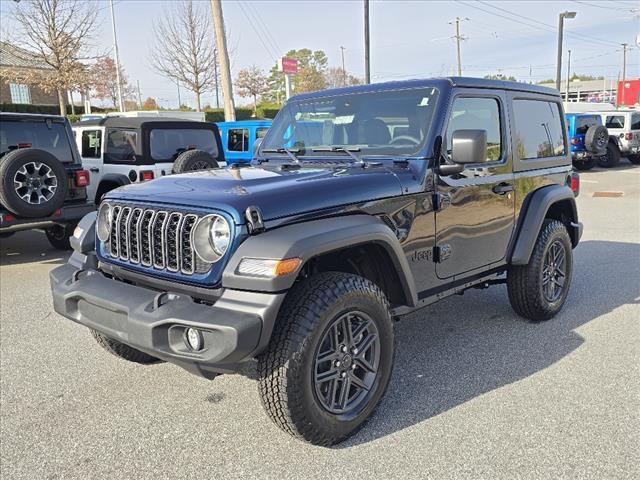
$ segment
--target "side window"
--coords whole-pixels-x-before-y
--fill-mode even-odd
[[[586,117],[582,116],[581,117],[577,117],[576,122],[576,134],[581,134],[583,135],[587,133],[588,129],[592,126],[599,124],[597,117],[590,116]]]
[[[85,158],[101,158],[102,134],[101,130],[83,130],[81,140],[81,156]]]
[[[256,131],[256,138],[264,138],[268,130],[268,128],[258,128]]]
[[[478,129],[487,131],[487,156],[489,161],[494,161],[499,160],[502,156],[500,107],[497,99],[489,98],[457,97],[454,102],[447,130],[447,146],[448,152],[451,152],[452,139],[453,133],[457,130]]]
[[[605,124],[606,128],[612,128],[617,129],[624,128],[624,116],[622,115],[617,115],[615,116],[607,116],[606,118],[606,122]]]
[[[640,130],[640,114],[637,113],[633,113],[631,117],[631,129],[634,130]]]
[[[520,159],[529,159],[544,158],[565,155],[564,133],[562,127],[559,103],[534,100],[515,100],[513,104],[515,129],[516,133],[514,147]]]
[[[228,141],[227,150],[235,152],[244,152],[248,150],[249,130],[247,129],[230,129],[228,135]]]
[[[133,130],[110,130],[107,134],[105,153],[110,161],[121,162],[130,162],[135,160],[135,155],[137,143],[137,132]]]

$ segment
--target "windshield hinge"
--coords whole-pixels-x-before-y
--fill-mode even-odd
[[[265,230],[263,219],[260,209],[256,206],[248,206],[245,212],[245,217],[247,221],[247,228],[249,235],[254,235],[259,233]]]

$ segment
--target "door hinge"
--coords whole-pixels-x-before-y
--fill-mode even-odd
[[[433,193],[433,200],[432,198],[433,207],[434,211],[438,212],[443,210],[447,208],[451,203],[451,198],[449,193],[443,192]]]
[[[452,248],[450,244],[439,245],[434,247],[433,259],[435,263],[442,263],[450,257],[452,252]]]

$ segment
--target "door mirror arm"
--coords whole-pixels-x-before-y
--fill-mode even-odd
[[[443,143],[443,139],[441,135],[438,135],[434,142],[434,148],[435,170],[439,175],[444,176],[448,176],[456,174],[462,172],[464,169],[464,165],[455,163],[452,164],[446,163],[446,157],[443,153],[442,148]]]

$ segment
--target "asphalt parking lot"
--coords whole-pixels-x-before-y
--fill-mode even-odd
[[[168,364],[140,366],[124,362],[98,348],[87,330],[52,313],[48,271],[66,260],[37,232],[20,233],[2,241],[0,274],[1,406],[1,478],[47,479],[72,478],[432,478],[639,478],[640,474],[640,169],[624,161],[615,170],[596,169],[582,174],[582,191],[578,201],[585,232],[574,258],[574,283],[566,307],[556,319],[538,326],[521,320],[510,309],[504,285],[453,297],[420,311],[397,324],[398,352],[392,383],[378,411],[361,432],[347,442],[331,449],[308,446],[279,431],[261,410],[255,381],[239,376],[223,376],[209,383]],[[597,192],[622,192],[622,196],[592,196]]]

